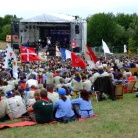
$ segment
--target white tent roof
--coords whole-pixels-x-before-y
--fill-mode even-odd
[[[23,19],[19,22],[51,22],[62,23],[71,22],[76,19],[75,18],[75,17],[62,14],[42,14],[34,16],[24,19]]]

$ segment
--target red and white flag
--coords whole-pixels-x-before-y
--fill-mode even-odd
[[[30,48],[22,46],[20,46],[20,50],[21,60],[23,62],[35,61],[39,61],[40,59],[36,53],[35,52],[36,49],[34,48]]]
[[[86,46],[84,50],[86,51],[84,51],[85,57],[85,59],[91,68],[94,68],[95,67],[95,63],[98,61],[96,56],[94,52],[92,51],[90,47]]]
[[[86,64],[81,57],[80,57],[76,55],[74,54],[76,53],[71,52],[71,57],[72,63],[72,67],[77,67],[86,68],[87,65]]]

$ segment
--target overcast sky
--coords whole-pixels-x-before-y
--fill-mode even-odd
[[[119,13],[123,13],[127,14],[137,13],[138,15],[138,0],[1,0],[0,5],[0,17],[4,17],[6,14],[15,15],[20,18],[20,17],[24,18],[32,16],[37,14],[46,13],[61,13],[71,15],[77,15],[83,18],[85,18],[96,13],[105,12],[105,13],[112,12],[115,14]]]

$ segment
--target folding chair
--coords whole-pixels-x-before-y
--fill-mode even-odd
[[[135,81],[130,81],[128,84],[127,92],[132,92],[130,93],[134,92],[134,89],[136,81],[134,80]]]
[[[122,98],[121,99],[123,98],[124,88],[125,85],[123,84],[118,84],[116,85],[115,86],[115,95],[116,99]]]

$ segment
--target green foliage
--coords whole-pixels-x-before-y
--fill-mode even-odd
[[[115,26],[116,26],[115,22],[113,20],[114,17],[112,13],[104,14],[106,13],[98,13],[100,14],[96,14],[92,16],[89,20],[88,25],[88,45],[99,45],[97,46],[101,45],[101,41],[102,39],[106,41],[107,43],[112,41],[113,40],[113,36],[115,32],[114,29],[115,31]]]
[[[87,44],[92,47],[99,46],[101,46],[101,41],[102,39],[106,42],[109,47],[111,46],[118,51],[119,51],[119,49],[114,47],[118,47],[123,48],[124,44],[129,45],[132,51],[136,51],[135,50],[138,45],[138,17],[136,13],[132,14],[128,15],[130,14],[119,13],[115,16],[114,14],[110,13],[104,14],[106,13],[98,13],[100,14],[95,14],[90,17],[89,18],[88,16],[86,20],[88,25],[87,28]],[[133,48],[132,46],[133,43]],[[135,47],[134,45],[135,43]]]
[[[133,53],[136,53],[137,50],[136,41],[131,38],[129,38],[128,41],[128,46],[129,50]]]
[[[113,43],[111,43],[115,46],[119,46],[122,45],[123,46],[124,44],[128,44],[126,43],[127,39],[127,34],[125,30],[124,26],[122,26],[118,24],[116,24],[115,33],[114,32]]]
[[[0,36],[1,40],[5,41],[7,33],[8,34],[10,34],[11,27],[10,24],[7,24],[3,26],[1,30]]]
[[[5,41],[7,33],[8,34],[10,34],[11,30],[10,24],[11,20],[13,17],[12,15],[6,15],[2,18],[1,16],[0,19],[0,40]]]
[[[115,19],[116,23],[124,27],[126,31],[129,27],[130,25],[130,23],[131,23],[133,19],[133,15],[126,14],[122,13],[118,13],[120,14],[117,14]]]

